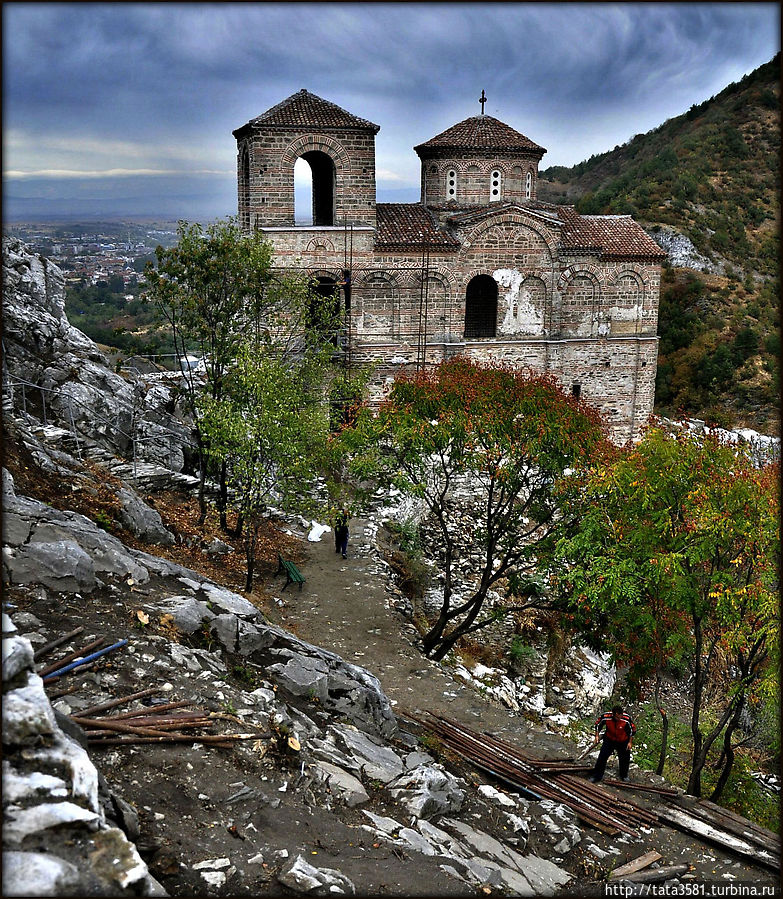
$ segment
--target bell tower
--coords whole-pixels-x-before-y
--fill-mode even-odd
[[[298,159],[305,159],[312,174],[312,210],[314,227],[376,226],[375,139],[379,126],[353,115],[340,107],[303,89],[235,130],[233,134],[237,141],[238,212],[240,225],[247,230],[259,227],[295,227],[294,165]]]

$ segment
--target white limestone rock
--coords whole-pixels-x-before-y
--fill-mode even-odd
[[[67,895],[77,895],[81,879],[79,867],[54,855],[38,852],[12,851],[4,851],[2,855],[2,867],[3,895],[11,897],[33,897]]]
[[[444,770],[431,766],[420,766],[412,771],[407,772],[389,784],[389,790],[392,796],[407,807],[416,818],[431,818],[438,815],[459,811],[464,800],[465,794],[454,777]]]
[[[298,893],[313,893],[317,895],[333,894],[355,895],[355,888],[352,882],[347,877],[337,870],[329,868],[316,868],[310,864],[299,854],[278,876],[279,882]]]

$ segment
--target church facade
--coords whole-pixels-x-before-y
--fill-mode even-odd
[[[663,251],[630,216],[582,216],[571,207],[543,203],[537,199],[538,166],[545,150],[508,125],[486,114],[470,117],[413,148],[421,160],[421,200],[416,203],[376,203],[375,140],[379,127],[303,89],[237,129],[238,217],[244,230],[260,229],[274,246],[276,267],[307,270],[322,294],[335,296],[345,311],[344,349],[350,364],[374,363],[376,397],[399,371],[429,365],[459,354],[481,361],[493,360],[556,377],[566,391],[580,396],[604,413],[616,442],[637,438],[652,411],[657,357],[657,319]],[[295,223],[294,164],[302,157],[312,170],[312,225]]]

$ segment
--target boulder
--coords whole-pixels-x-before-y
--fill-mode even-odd
[[[19,585],[37,583],[59,592],[77,592],[90,593],[97,585],[97,580],[92,559],[74,540],[58,540],[44,543],[30,543],[4,553],[3,560],[7,583]]]
[[[122,488],[116,493],[121,505],[120,518],[124,526],[133,534],[148,543],[164,545],[172,545],[175,541],[174,536],[163,524],[160,514],[144,502],[140,496],[132,489]]]
[[[432,766],[421,766],[404,774],[389,784],[389,790],[393,798],[404,804],[415,817],[428,819],[435,816],[460,811],[465,795],[454,777],[445,771]]]
[[[404,767],[402,760],[394,751],[353,727],[342,725],[334,725],[329,728],[329,732],[335,736],[335,742],[353,761],[367,778],[388,783],[403,773]]]
[[[146,607],[162,613],[171,615],[174,623],[178,630],[185,634],[191,634],[200,629],[205,621],[210,621],[216,617],[206,603],[198,600],[191,596],[172,596]]]
[[[316,868],[310,864],[299,854],[278,876],[278,880],[285,886],[299,893],[311,893],[315,895],[340,894],[347,895],[355,895],[355,889],[353,884],[347,877],[337,870],[329,868]]]
[[[358,779],[341,768],[328,762],[318,760],[313,766],[320,777],[325,783],[332,793],[350,807],[354,807],[370,800],[369,796],[362,784]]]

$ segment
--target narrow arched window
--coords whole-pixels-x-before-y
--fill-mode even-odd
[[[457,188],[457,172],[453,168],[447,171],[446,182],[446,196],[447,200],[456,200]]]
[[[502,181],[502,175],[500,170],[496,169],[491,172],[490,181],[490,201],[497,201],[501,199]]]
[[[483,338],[496,336],[498,287],[494,279],[487,275],[477,275],[468,283],[466,291],[465,322],[465,338]]]
[[[526,175],[525,184],[525,195],[526,199],[530,199],[532,196],[532,174],[529,170]]]
[[[314,150],[303,154],[296,162],[294,169],[295,193],[295,224],[311,224],[317,226],[330,226],[335,224],[335,207],[336,173],[334,163],[330,156],[321,151]],[[309,166],[310,172],[308,177],[307,170],[300,160],[302,160]]]

